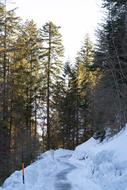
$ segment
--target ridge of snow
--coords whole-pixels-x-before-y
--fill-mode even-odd
[[[109,151],[113,151],[117,157],[117,159],[122,160],[127,160],[127,154],[125,154],[126,147],[127,141],[127,124],[126,127],[119,132],[118,134],[111,138],[106,141],[99,143],[99,141],[94,139],[93,137],[91,138],[86,142],[76,147],[76,148],[72,156],[72,158],[75,158],[81,160],[85,158],[83,157],[88,157],[89,153],[90,154],[94,156],[98,153],[105,150],[106,151],[111,152]]]
[[[127,124],[124,130],[123,128],[119,133],[109,140],[104,142],[100,143],[96,140],[92,138],[87,141],[87,142],[82,144],[77,147],[76,148],[71,158],[71,160],[76,163],[74,164],[79,164],[79,168],[75,171],[71,173],[70,172],[69,177],[70,181],[72,180],[74,187],[78,185],[79,187],[79,181],[83,178],[82,182],[79,189],[83,189],[84,186],[86,190],[88,189],[93,190],[95,189],[98,190],[98,188],[102,190],[127,190],[127,153],[126,149],[127,141]],[[75,181],[73,181],[74,176],[74,172],[78,173],[78,180],[77,177]],[[90,182],[94,183],[96,184],[91,187]]]
[[[76,147],[74,151],[59,149],[55,151],[51,150],[44,153],[39,156],[37,161],[31,165],[25,168],[25,186],[22,182],[22,171],[15,171],[10,177],[6,179],[2,187],[0,187],[0,190],[58,190],[62,189],[71,190],[104,190],[127,190],[127,153],[126,149],[127,143],[127,126],[123,129],[116,135],[110,139],[106,140],[101,143],[93,138],[90,139],[86,142]]]

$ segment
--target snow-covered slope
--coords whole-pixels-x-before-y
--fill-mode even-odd
[[[81,184],[80,189],[100,190],[127,190],[127,125],[126,128],[123,130],[118,134],[111,139],[106,142],[102,143],[100,143],[94,139],[92,138],[85,143],[77,147],[73,154],[71,158],[73,162],[76,162],[79,167],[76,172],[77,172],[78,178],[75,179],[74,184],[73,182],[74,188],[78,183],[78,188],[79,186],[79,181]],[[73,172],[69,175],[70,180],[74,178],[75,173]],[[93,183],[91,187],[91,182]]]
[[[39,159],[34,163],[30,166],[25,169],[25,185],[22,184],[22,171],[16,171],[8,178],[6,180],[3,186],[0,190],[61,190],[127,190],[127,131],[127,127],[118,134],[111,139],[102,143],[100,143],[96,140],[92,138],[86,142],[80,145],[73,151],[66,150],[60,149],[55,151],[53,156],[53,151],[49,151],[41,155]]]

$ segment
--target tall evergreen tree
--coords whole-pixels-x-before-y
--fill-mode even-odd
[[[0,27],[1,25],[0,32],[0,41],[1,45],[0,50],[0,87],[1,85],[0,92],[0,100],[1,98],[0,107],[1,112],[0,117],[0,121],[1,125],[0,130],[0,136],[1,140],[0,145],[0,152],[1,156],[0,165],[1,163],[0,169],[2,170],[3,176],[10,170],[9,163],[10,165],[10,156],[11,136],[12,132],[11,117],[11,101],[12,99],[10,91],[11,91],[10,84],[10,77],[11,75],[10,70],[10,66],[12,62],[12,54],[13,54],[15,50],[15,46],[14,46],[17,34],[19,24],[19,20],[16,16],[15,14],[15,10],[7,10],[6,7],[6,2],[4,3],[0,3]],[[9,162],[7,162],[8,157],[9,158]]]
[[[50,149],[51,147],[51,124],[52,102],[53,103],[52,97],[53,93],[53,89],[56,88],[55,84],[58,79],[59,81],[59,77],[61,70],[62,66],[61,57],[63,56],[63,52],[62,37],[59,31],[59,27],[57,27],[54,23],[50,22],[49,22],[45,24],[40,31],[41,33],[42,44],[43,46],[42,51],[42,55],[40,56],[42,64],[43,72],[43,74],[45,78],[46,99],[46,118],[47,124],[46,122],[47,128],[47,149]]]
[[[20,52],[15,53],[15,57],[14,58],[16,62],[16,66],[15,63],[12,68],[12,72],[14,76],[16,77],[11,79],[14,80],[12,88],[16,88],[14,92],[16,93],[14,93],[16,97],[14,102],[15,104],[14,110],[18,113],[19,116],[16,115],[15,122],[18,118],[19,119],[18,123],[22,126],[18,131],[22,137],[23,138],[22,145],[23,146],[25,150],[24,151],[27,159],[29,163],[30,161],[34,155],[34,151],[35,151],[34,147],[36,143],[37,129],[37,109],[36,111],[37,105],[37,99],[38,93],[40,86],[40,67],[38,59],[39,55],[39,43],[38,32],[35,23],[32,21],[27,21],[22,28],[20,35],[18,36],[17,43],[17,48],[20,48]],[[17,138],[17,144],[22,142],[20,142]],[[19,151],[21,150],[19,144]],[[31,141],[35,140],[35,142],[34,143]],[[25,133],[24,135],[21,133]],[[18,73],[20,74],[15,74]]]
[[[79,124],[82,130],[84,130],[84,135],[86,136],[87,131],[92,131],[93,120],[92,116],[93,110],[93,94],[96,83],[97,76],[97,72],[92,70],[92,68],[94,57],[94,53],[91,41],[90,40],[88,34],[85,39],[84,43],[81,49],[78,54],[77,58],[76,59],[77,80],[77,86],[78,104],[78,110]]]
[[[59,119],[59,134],[61,138],[61,144],[64,148],[68,148],[73,149],[75,146],[77,142],[78,137],[76,136],[77,124],[76,110],[77,108],[77,95],[76,74],[75,69],[71,67],[70,63],[67,61],[65,65],[64,72],[64,79],[62,85],[63,83],[61,90],[62,88],[62,93],[58,95],[60,95],[59,99],[57,99],[57,108]]]
[[[104,23],[98,33],[99,35],[98,40],[99,38],[99,43],[98,48],[95,55],[95,65],[101,69],[101,80],[100,80],[96,90],[96,117],[98,125],[100,125],[102,129],[108,127],[112,128],[112,131],[117,131],[125,124],[126,120],[126,98],[125,100],[127,86],[126,83],[127,70],[126,65],[126,55],[125,51],[126,47],[126,10],[126,1],[111,0],[111,1],[107,0],[102,2],[107,11],[107,16]],[[103,115],[100,119],[100,112]]]

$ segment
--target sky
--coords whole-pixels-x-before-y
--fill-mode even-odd
[[[101,4],[101,0],[35,0],[14,0],[12,1],[16,1],[15,6],[18,7],[17,13],[20,16],[24,19],[33,19],[37,24],[40,27],[46,23],[48,21],[53,21],[56,25],[61,26],[61,33],[63,36],[63,42],[65,49],[65,56],[71,60],[73,60],[76,55],[77,52],[80,48],[86,34],[89,33],[90,36],[93,42],[95,42],[95,31],[97,27],[97,22],[98,24],[101,20],[102,16]]]

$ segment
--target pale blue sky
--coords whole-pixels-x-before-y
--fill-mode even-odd
[[[70,57],[70,59],[74,59],[75,55],[76,57],[76,52],[80,49],[81,43],[83,40],[86,33],[89,33],[93,41],[95,40],[95,36],[94,35],[97,24],[100,20],[102,16],[101,8],[101,0],[35,0],[14,0],[12,1],[16,1],[16,2],[15,6],[19,7],[18,12],[18,13],[22,18],[27,19],[33,19],[39,25],[37,26],[42,26],[46,22],[50,20],[54,22],[57,25],[61,26],[61,32],[63,36],[63,40],[65,48],[65,53],[66,57]]]

